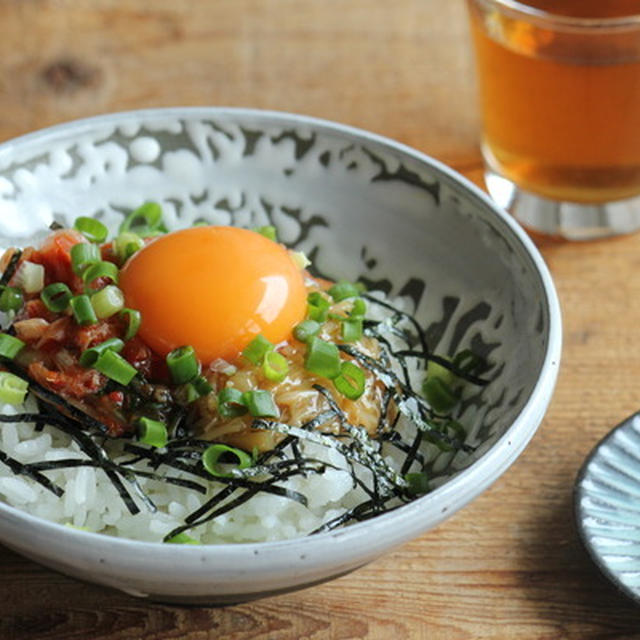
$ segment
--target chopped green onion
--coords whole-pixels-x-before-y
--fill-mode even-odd
[[[243,398],[248,408],[251,415],[255,417],[270,417],[277,418],[280,414],[279,410],[273,399],[272,395],[269,391],[257,389],[245,392]]]
[[[127,319],[127,328],[124,336],[124,340],[127,341],[134,337],[138,332],[141,322],[141,314],[138,310],[126,308],[121,310],[120,315]]]
[[[144,240],[137,234],[130,232],[120,233],[115,239],[113,243],[114,251],[120,262],[123,263],[130,257],[145,245]]]
[[[82,326],[94,324],[97,322],[97,318],[88,295],[84,294],[72,297],[69,301],[74,317],[77,323]]]
[[[433,410],[439,413],[448,413],[458,403],[459,397],[445,380],[440,377],[428,377],[423,381],[422,388],[422,394]]]
[[[18,376],[6,371],[0,371],[0,402],[1,402],[13,405],[18,405],[23,403],[28,390],[28,382]]]
[[[362,290],[362,286],[348,281],[342,280],[334,284],[328,291],[329,294],[336,303],[348,298],[359,297]]]
[[[160,205],[154,202],[147,202],[135,210],[129,213],[119,228],[119,234],[131,232],[144,236],[152,235],[156,232],[160,232],[164,231],[162,217],[162,209]]]
[[[172,379],[175,384],[182,384],[190,382],[200,374],[200,364],[196,356],[193,346],[183,346],[175,349],[166,356],[166,360]]]
[[[275,226],[269,225],[259,227],[255,228],[254,227],[254,231],[275,242],[277,242],[277,231]]]
[[[123,309],[124,305],[124,294],[116,285],[108,285],[91,296],[91,303],[98,319],[105,319],[114,315]]]
[[[76,219],[74,224],[74,228],[79,231],[91,242],[102,243],[106,240],[108,233],[107,227],[99,221],[90,217],[81,216]]]
[[[331,303],[319,292],[313,292],[308,295],[307,299],[308,305],[307,314],[310,319],[319,322],[324,322],[326,319],[328,311]]]
[[[16,274],[14,282],[23,291],[28,294],[32,294],[40,292],[44,288],[45,273],[45,269],[43,265],[34,263],[29,261],[23,261]]]
[[[113,350],[107,349],[100,355],[94,365],[95,370],[96,369],[112,380],[126,386],[130,383],[132,379],[136,376],[137,370],[125,359]]]
[[[362,318],[366,313],[367,308],[366,301],[362,298],[359,297],[354,299],[352,308],[349,314],[351,318]]]
[[[100,249],[96,244],[81,242],[72,246],[70,250],[72,269],[76,275],[81,276],[89,266],[98,262],[101,260]]]
[[[168,441],[168,435],[166,425],[162,422],[145,417],[141,417],[138,421],[138,437],[140,442],[144,443],[156,448],[161,448],[165,447]]]
[[[245,348],[242,353],[243,356],[255,365],[261,364],[267,352],[271,351],[275,346],[266,338],[262,334],[258,334]]]
[[[341,336],[343,341],[348,342],[353,342],[358,340],[362,337],[363,331],[363,323],[362,318],[357,317],[355,318],[349,318],[341,320]]]
[[[324,377],[332,379],[340,375],[340,358],[339,351],[336,345],[314,336],[309,340],[305,357],[305,368],[310,371]]]
[[[183,532],[181,532],[167,539],[165,542],[171,544],[182,544],[197,545],[201,545],[202,543]]]
[[[6,286],[1,289],[0,298],[0,312],[18,311],[22,307],[24,300],[22,292],[19,288]]]
[[[203,396],[207,395],[213,391],[213,387],[204,376],[199,376],[191,383],[199,396]]]
[[[23,341],[13,336],[4,333],[0,333],[0,356],[12,360],[15,358],[25,345]]]
[[[484,364],[484,360],[469,349],[466,349],[456,354],[452,360],[452,364],[459,370],[465,373],[469,373],[477,369]]]
[[[85,284],[85,290],[87,293],[91,293],[95,290],[91,285],[98,279],[108,278],[113,284],[117,284],[119,271],[117,266],[111,262],[105,261],[99,261],[88,266],[83,273],[82,277]]]
[[[407,473],[404,478],[408,485],[407,491],[412,495],[423,495],[429,492],[429,480],[428,475],[424,472],[413,472],[411,473]]]
[[[192,381],[181,386],[180,389],[182,390],[184,403],[189,404],[212,392],[213,388],[211,384],[203,376],[199,376]]]
[[[356,400],[361,397],[365,389],[365,375],[362,369],[358,366],[348,361],[341,363],[340,374],[333,381],[336,388],[340,393],[351,400]]]
[[[227,387],[218,392],[218,411],[221,416],[226,418],[235,417],[245,414],[248,410],[245,401],[243,393],[239,390],[231,387]]]
[[[263,364],[263,371],[266,378],[271,381],[276,382],[282,382],[286,377],[289,370],[289,366],[285,357],[281,354],[275,351],[270,351],[265,354]]]
[[[41,293],[41,300],[50,311],[57,312],[62,312],[68,307],[72,294],[68,286],[64,283],[60,282],[56,282],[49,285],[44,288]]]
[[[96,362],[100,356],[105,350],[110,349],[116,352],[120,352],[124,346],[124,342],[117,338],[113,338],[105,340],[101,343],[83,351],[79,359],[80,364],[85,367],[92,367]]]
[[[244,469],[252,466],[253,460],[249,454],[239,449],[222,444],[213,444],[206,449],[202,455],[202,462],[205,469],[212,475],[218,477],[233,477],[234,473],[224,471],[220,466],[219,462],[220,458],[224,455],[230,454],[235,457],[236,461],[232,468],[240,469]]]
[[[312,337],[316,335],[319,331],[321,327],[320,323],[313,320],[308,320],[303,321],[297,325],[294,329],[293,333],[295,338],[301,342],[306,342]]]

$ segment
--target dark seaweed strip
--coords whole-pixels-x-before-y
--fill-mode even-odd
[[[102,422],[90,416],[80,409],[66,401],[63,397],[48,389],[31,378],[12,361],[7,361],[2,364],[10,371],[20,377],[29,383],[29,390],[43,403],[53,408],[58,412],[50,415],[57,415],[60,413],[65,413],[83,427],[90,430],[95,430],[106,434],[109,430]],[[43,419],[41,415],[39,419]]]
[[[306,497],[299,493],[278,486],[268,485],[265,488],[265,483],[252,483],[243,494],[237,497],[226,504],[219,507],[202,518],[196,520],[194,517],[196,513],[202,515],[221,500],[216,500],[215,504],[213,499],[209,500],[205,505],[185,518],[185,524],[178,527],[165,536],[165,541],[178,534],[197,526],[200,526],[238,507],[245,503],[261,491],[265,491],[294,500],[305,506],[307,505]],[[222,493],[230,489],[231,491],[225,498],[231,496],[238,488],[234,483],[221,492]]]
[[[206,488],[195,482],[185,479],[168,476],[161,476],[152,472],[141,470],[123,468],[127,465],[121,462],[118,464],[112,463],[114,469],[122,474],[133,473],[137,476],[155,480],[166,481],[171,484],[195,490],[200,493],[206,493]],[[25,466],[32,470],[43,471],[82,467],[102,468],[102,462],[90,459],[67,458],[51,461],[46,461],[31,463]]]
[[[433,362],[452,372],[455,376],[473,384],[480,386],[487,386],[491,381],[474,375],[457,367],[448,359],[434,354],[430,354],[427,359]],[[398,355],[404,357],[416,357],[423,358],[422,354],[415,351],[408,350],[396,352],[394,355]]]
[[[358,484],[370,493],[370,490],[363,485],[357,476],[353,464],[354,460],[374,473],[378,471],[388,484],[387,490],[398,490],[403,483],[401,479],[382,459],[377,452],[368,451],[364,449],[361,439],[356,439],[348,446],[333,436],[316,431],[308,432],[288,424],[261,419],[262,428],[269,429],[281,433],[288,433],[335,450],[342,454],[349,465],[354,482],[354,487]],[[366,430],[362,429],[362,433],[366,434]]]
[[[403,440],[398,432],[394,431],[391,431],[384,434],[380,437],[381,440],[396,448],[406,454],[409,454],[412,446]],[[425,464],[425,458],[419,450],[414,453],[414,460],[422,466]]]
[[[401,473],[403,476],[407,474],[411,466],[415,460],[423,437],[423,432],[419,430],[416,430],[416,433],[401,468]]]
[[[24,475],[32,479],[58,497],[61,497],[64,493],[64,489],[54,483],[36,469],[34,469],[29,465],[21,463],[8,455],[4,451],[0,450],[0,461],[10,468],[15,475]]]
[[[372,501],[366,501],[356,506],[337,517],[325,523],[310,533],[312,535],[333,530],[352,521],[362,521],[380,514],[381,510],[379,505]],[[385,510],[388,512],[393,510],[393,508]]]
[[[17,269],[19,261],[22,255],[22,250],[16,249],[12,255],[8,264],[5,270],[0,278],[0,286],[4,286],[7,285],[15,273]]]
[[[348,448],[356,460],[371,470],[374,483],[373,494],[377,499],[379,495],[379,477],[375,470],[383,470],[385,478],[390,482],[392,487],[396,487],[397,481],[394,471],[390,478],[387,471],[391,471],[372,443],[365,429],[350,424],[345,415],[336,403],[330,391],[321,385],[315,383],[313,387],[322,395],[339,418],[342,427],[354,440]],[[352,477],[355,485],[359,480],[351,458],[347,457]],[[368,459],[366,464],[359,458],[364,454]]]
[[[410,386],[410,376],[407,363],[404,357],[399,357],[396,351],[394,352],[388,340],[381,334],[377,332],[371,332],[373,336],[379,343],[384,345],[389,352],[394,356],[401,368],[405,385]],[[387,370],[389,365],[381,363],[381,364]]]
[[[416,393],[409,387],[405,386],[395,373],[384,369],[379,362],[351,346],[342,344],[337,346],[340,350],[352,356],[366,368],[372,371],[380,377],[381,375],[391,378],[395,383],[400,391],[392,391],[394,400],[399,410],[416,424],[420,430],[425,432],[435,439],[443,441],[455,448],[462,448],[468,451],[474,449],[462,443],[457,439],[453,439],[430,425],[429,421],[434,416],[433,412],[422,397]],[[417,416],[407,407],[406,402],[409,398],[417,404],[420,416]]]
[[[140,510],[129,494],[117,473],[111,468],[113,464],[106,453],[88,434],[69,424],[69,420],[61,415],[49,415],[45,417],[46,422],[56,427],[71,437],[78,445],[83,452],[91,458],[102,463],[100,466],[112,483],[129,511],[133,515],[137,514]],[[24,413],[10,416],[6,415],[0,415],[0,422],[37,422],[43,419],[42,414]]]
[[[382,399],[380,415],[376,429],[376,434],[379,438],[385,432],[389,430],[388,414],[391,404],[392,394],[386,386],[384,389],[384,394]]]
[[[411,315],[398,309],[389,303],[378,299],[367,294],[363,294],[363,297],[372,302],[392,311],[396,314],[408,320],[415,330],[423,352],[427,357],[430,352],[426,339],[425,333],[420,325],[415,318]]]

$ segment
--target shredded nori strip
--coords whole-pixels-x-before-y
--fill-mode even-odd
[[[22,250],[16,249],[13,253],[6,268],[2,274],[0,278],[0,286],[6,286],[14,275],[17,269],[20,259],[22,255]]]

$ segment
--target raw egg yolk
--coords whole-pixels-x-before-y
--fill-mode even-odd
[[[180,346],[191,345],[204,365],[220,357],[231,362],[256,335],[262,334],[274,344],[288,339],[294,326],[304,318],[307,306],[304,276],[285,248],[253,231],[225,226],[207,226],[190,228],[158,237],[136,253],[120,271],[120,284],[128,307],[139,310],[142,317],[139,335],[154,351],[163,355]]]

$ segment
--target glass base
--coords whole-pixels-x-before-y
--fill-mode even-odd
[[[514,183],[486,167],[485,172],[485,181],[488,192],[497,204],[511,213],[518,222],[528,229],[541,234],[573,240],[589,240],[630,233],[640,230],[640,196],[608,203],[582,203],[555,201],[523,190]]]

